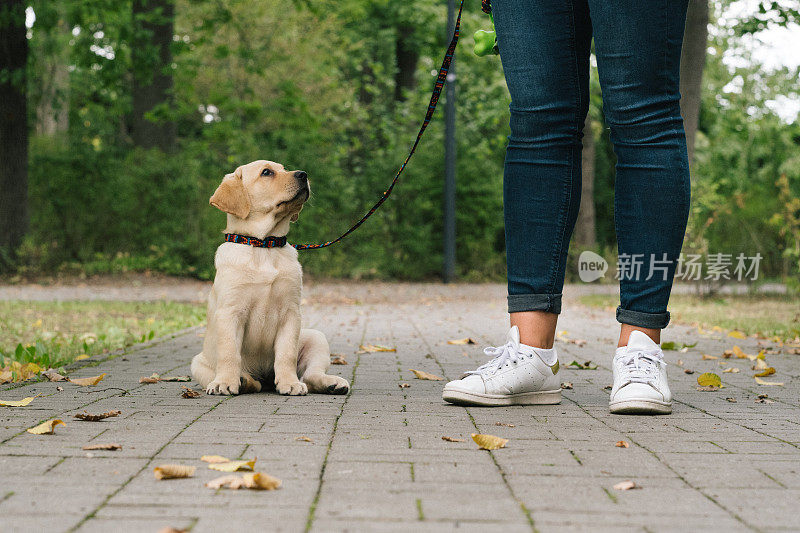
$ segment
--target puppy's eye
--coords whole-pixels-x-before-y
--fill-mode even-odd
[[[266,168],[261,172],[261,176],[270,176],[274,174],[272,170],[268,168]]]

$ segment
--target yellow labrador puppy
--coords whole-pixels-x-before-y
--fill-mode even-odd
[[[227,213],[226,242],[218,247],[215,258],[216,276],[208,300],[207,329],[202,352],[193,358],[191,368],[194,378],[211,394],[235,394],[260,391],[263,385],[275,387],[281,395],[303,395],[308,392],[342,394],[349,390],[348,380],[327,374],[330,362],[330,350],[325,336],[319,331],[301,328],[300,306],[302,282],[302,272],[296,250],[284,242],[290,223],[297,220],[300,210],[311,193],[306,172],[285,170],[281,164],[260,160],[237,168],[235,172],[225,176],[209,203]],[[262,247],[270,237],[278,237],[276,246]]]

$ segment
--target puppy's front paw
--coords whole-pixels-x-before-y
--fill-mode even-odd
[[[294,396],[305,395],[308,393],[308,388],[306,384],[299,381],[288,383],[277,383],[276,388],[279,393],[283,395],[290,395]]]
[[[206,393],[210,395],[235,395],[239,394],[240,385],[240,381],[238,378],[234,379],[227,379],[219,376],[212,380],[206,388]]]

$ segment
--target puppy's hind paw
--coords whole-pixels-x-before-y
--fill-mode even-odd
[[[302,395],[306,395],[308,392],[308,388],[306,384],[299,381],[287,384],[283,383],[276,383],[276,389],[280,394],[285,395],[297,396]]]
[[[231,380],[231,381],[219,378],[215,378],[206,388],[206,393],[210,395],[235,395],[239,394],[240,384],[239,380]]]
[[[349,391],[350,386],[348,381],[340,377],[335,376],[336,382],[329,385],[326,392],[329,394],[334,394],[338,395],[347,394]]]

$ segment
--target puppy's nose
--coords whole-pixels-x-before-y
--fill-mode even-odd
[[[306,172],[302,171],[297,171],[294,173],[295,177],[299,182],[304,183],[308,181],[308,177]]]

